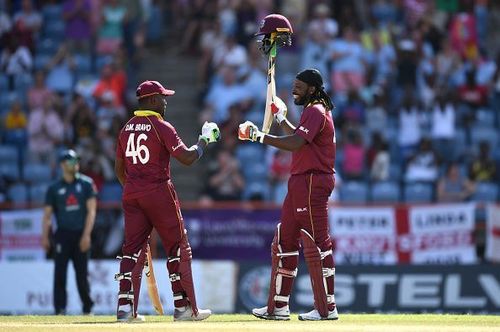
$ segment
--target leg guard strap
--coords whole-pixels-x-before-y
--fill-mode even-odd
[[[180,274],[176,273],[173,273],[169,274],[170,283],[171,282],[180,281],[181,279],[181,278]]]
[[[284,292],[287,293],[291,290],[291,284],[296,276],[297,274],[297,267],[299,251],[284,252],[280,243],[281,222],[277,227],[271,248],[272,258],[272,267],[269,294],[267,306],[267,310],[269,314],[274,314],[274,310],[276,306],[276,302],[282,302],[288,304],[289,300],[289,294],[285,294],[281,295],[282,289],[284,287]],[[284,259],[296,259],[297,263],[288,262],[290,266],[284,267],[283,265]],[[288,280],[283,280],[283,278],[288,278]]]
[[[332,254],[331,250],[323,252],[318,248],[312,236],[305,230],[301,228],[301,236],[306,263],[308,267],[311,281],[316,308],[322,317],[327,317],[329,311],[328,305],[329,303],[328,298],[329,294],[328,293],[327,281],[326,277],[334,275],[334,268],[323,268],[323,259],[327,256]]]
[[[123,273],[116,273],[114,277],[115,281],[126,280],[132,281],[132,272],[125,272]]]

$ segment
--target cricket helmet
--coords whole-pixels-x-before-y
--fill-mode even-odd
[[[259,29],[259,31],[255,34],[256,36],[270,34],[274,32],[281,33],[293,33],[292,27],[289,21],[285,16],[278,14],[270,14],[265,17],[261,22]]]
[[[291,37],[292,32],[293,34],[293,29],[289,21],[285,16],[278,14],[270,14],[263,19],[260,26],[259,31],[254,35],[263,37],[257,41],[260,43],[259,48],[263,53],[267,55],[271,50],[275,42],[277,47],[290,46],[292,42]]]

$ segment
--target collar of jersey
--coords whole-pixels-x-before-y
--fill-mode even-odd
[[[136,116],[155,116],[159,118],[159,119],[163,119],[161,115],[158,113],[154,111],[148,110],[138,110],[134,112],[135,117]]]

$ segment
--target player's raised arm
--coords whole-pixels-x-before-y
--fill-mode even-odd
[[[180,152],[173,156],[180,162],[185,165],[190,165],[202,157],[204,149],[208,144],[216,142],[220,140],[220,131],[216,123],[212,122],[205,122],[201,130],[198,142],[194,145],[189,148],[181,148]]]

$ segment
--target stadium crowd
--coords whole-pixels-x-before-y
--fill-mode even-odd
[[[290,154],[254,144],[237,143],[236,127],[244,118],[261,124],[265,98],[267,60],[259,51],[254,36],[263,17],[273,11],[288,16],[294,28],[293,44],[278,51],[276,79],[278,95],[287,103],[292,123],[300,118],[289,91],[296,72],[305,67],[317,67],[328,79],[325,84],[336,105],[334,112],[337,144],[337,188],[331,199],[345,202],[460,201],[472,199],[498,200],[498,184],[500,108],[500,3],[486,0],[369,0],[365,1],[285,0],[176,0],[167,2],[131,0],[19,1],[0,0],[0,113],[1,117],[0,174],[0,201],[20,202],[24,201],[41,202],[46,185],[57,173],[56,152],[64,147],[73,147],[80,153],[83,172],[91,176],[106,197],[118,201],[119,190],[105,191],[107,183],[116,183],[113,168],[115,137],[127,114],[146,40],[158,40],[159,29],[147,28],[167,16],[170,33],[178,37],[180,54],[199,57],[198,77],[200,90],[199,121],[212,120],[219,124],[224,138],[209,166],[209,175],[200,198],[206,200],[241,200],[260,199],[281,202],[286,191],[285,185],[289,170]]]
[[[113,168],[116,135],[126,119],[131,100],[135,100],[135,87],[146,41],[156,41],[160,35],[149,27],[162,19],[158,14],[158,5],[150,1],[130,0],[117,0],[97,1],[93,0],[37,1],[28,0],[14,1],[1,0],[0,5],[0,114],[1,121],[0,154],[0,201],[43,203],[47,185],[61,172],[56,161],[60,150],[70,147],[76,149],[81,157],[81,170],[93,178],[100,191],[105,183],[116,181]]]

